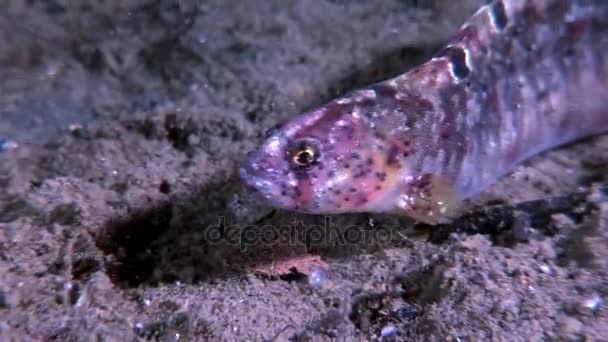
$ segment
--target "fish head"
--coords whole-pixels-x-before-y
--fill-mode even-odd
[[[387,143],[387,136],[380,131],[373,118],[375,102],[360,96],[360,101],[354,101],[351,96],[335,100],[316,109],[300,115],[271,132],[259,148],[249,154],[240,169],[240,174],[245,184],[252,188],[275,207],[315,214],[327,214],[351,212],[364,212],[383,211],[389,203],[383,200],[401,179],[402,168],[407,161],[404,150]]]

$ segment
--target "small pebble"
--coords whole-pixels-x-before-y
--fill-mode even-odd
[[[388,325],[384,327],[383,327],[381,331],[381,336],[386,339],[394,338],[397,334],[398,330],[397,329],[394,325]]]
[[[82,125],[78,124],[71,124],[69,125],[68,126],[68,130],[73,133],[77,132],[78,131],[82,130]]]
[[[73,288],[73,284],[70,282],[66,282],[63,284],[64,290],[64,291],[68,292],[69,291]]]
[[[308,282],[311,287],[320,288],[324,286],[328,281],[329,276],[328,275],[327,271],[322,268],[317,267],[313,269],[310,273],[308,277]]]
[[[19,147],[18,143],[12,140],[0,139],[0,152],[2,152],[15,149]]]
[[[586,299],[583,304],[584,307],[592,311],[596,311],[599,307],[602,302],[602,298],[600,297],[596,294],[595,294],[590,298]]]
[[[542,263],[539,267],[542,272],[546,274],[551,274],[551,268],[547,265],[543,264]]]

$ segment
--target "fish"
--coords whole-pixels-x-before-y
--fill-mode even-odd
[[[449,222],[463,213],[463,202],[476,196],[514,170],[517,165],[542,152],[583,138],[608,132],[608,19],[608,1],[578,0],[494,0],[483,6],[464,23],[431,58],[400,75],[347,93],[280,124],[269,132],[261,146],[248,154],[238,171],[243,182],[269,204],[276,208],[311,214],[370,213],[388,213],[431,224]]]

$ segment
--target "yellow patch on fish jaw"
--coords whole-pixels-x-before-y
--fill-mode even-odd
[[[417,221],[432,225],[447,223],[462,215],[465,210],[462,200],[453,186],[443,177],[436,175],[430,175],[425,189],[417,189],[413,185],[411,191],[403,192],[397,200],[397,204],[393,212],[394,214],[408,217]]]

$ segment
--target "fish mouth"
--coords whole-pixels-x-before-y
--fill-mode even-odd
[[[255,193],[262,198],[276,206],[277,189],[276,184],[261,174],[264,171],[258,169],[249,161],[244,162],[239,169],[239,175],[241,180],[245,187]]]
[[[261,193],[267,192],[270,186],[270,182],[266,181],[261,177],[259,176],[258,172],[249,160],[247,160],[240,166],[239,170],[239,174],[240,178],[246,187],[256,192]]]
[[[298,208],[297,198],[298,198],[296,189],[289,186],[285,183],[284,175],[276,173],[270,168],[265,168],[250,159],[244,162],[239,169],[239,175],[244,186],[252,191],[258,198],[274,208],[279,209],[300,211]]]

